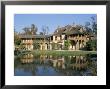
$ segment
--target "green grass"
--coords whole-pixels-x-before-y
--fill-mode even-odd
[[[97,54],[97,52],[95,51],[67,51],[69,50],[59,51],[54,50],[48,51],[50,50],[42,51],[34,50],[31,52],[35,55],[60,55],[58,56],[65,55],[65,56],[68,55],[66,56],[71,55],[77,55],[75,56],[79,55],[83,55],[92,54]]]

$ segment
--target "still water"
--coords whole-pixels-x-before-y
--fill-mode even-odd
[[[34,55],[31,53],[26,53],[28,54],[24,54],[21,56],[16,56],[14,60],[14,75],[17,76],[96,76],[97,74],[97,59],[95,58],[98,58],[93,56],[87,55],[83,56],[79,55],[81,56],[61,56],[53,55],[55,56],[50,55],[46,56],[48,55]]]

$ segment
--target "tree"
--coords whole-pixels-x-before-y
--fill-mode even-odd
[[[85,25],[85,27],[89,27],[90,26],[90,22],[86,22]]]
[[[97,23],[95,17],[91,17],[92,21],[92,25],[93,33],[96,34],[97,34]]]
[[[31,33],[28,27],[24,27],[26,28],[23,28],[24,32],[24,35],[31,35]]]
[[[48,26],[42,26],[42,32],[39,33],[42,33],[44,38],[43,43],[43,49],[45,46],[45,40],[47,33],[48,35],[48,30],[49,30]]]
[[[21,41],[21,40],[18,33],[17,33],[15,29],[14,30],[14,44],[16,45],[20,45]]]
[[[36,33],[38,29],[33,23],[31,26],[31,28],[26,27],[22,29],[24,30],[24,33],[26,35],[36,35]]]
[[[49,27],[47,26],[42,26],[42,29],[43,35],[47,35],[49,30]]]
[[[43,32],[40,32],[40,35],[43,35]]]
[[[66,40],[65,42],[64,40],[64,47],[65,49],[69,49],[70,44],[70,40]]]
[[[90,26],[91,25],[90,22],[86,22],[85,25],[86,30],[87,34],[91,33],[92,32],[92,28],[91,30]]]
[[[61,44],[55,43],[54,42],[50,45],[52,45],[52,49],[55,50],[61,49]]]
[[[97,49],[97,41],[95,40],[89,40],[86,44],[86,50],[91,51],[96,51]]]
[[[54,43],[50,44],[52,45],[52,49],[54,50],[57,49],[57,43],[52,42]]]
[[[33,23],[31,26],[31,33],[32,35],[36,35],[36,33],[38,29]]]

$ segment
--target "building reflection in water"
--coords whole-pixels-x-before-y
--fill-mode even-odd
[[[37,75],[37,72],[40,71],[45,71],[47,70],[52,72],[53,71],[54,71],[61,74],[63,73],[63,75],[74,75],[74,71],[79,72],[84,71],[82,70],[87,71],[90,67],[90,63],[92,66],[92,63],[94,62],[90,61],[89,57],[85,56],[64,56],[48,55],[36,55],[38,56],[31,54],[33,53],[28,53],[30,54],[25,54],[21,57],[19,59],[21,63],[20,65],[20,63],[16,64],[15,70],[16,70],[18,65],[20,69],[24,69],[25,72],[25,70],[29,72],[33,71],[32,72],[32,75]],[[93,66],[92,68],[94,68]],[[16,60],[15,61],[16,63]]]
[[[21,59],[20,58],[21,63],[32,63],[34,59],[34,57],[32,53],[28,53],[30,54],[24,54]]]
[[[65,69],[65,62],[64,57],[65,56],[54,59],[50,60],[52,62],[53,66],[53,67],[57,67],[60,68]]]
[[[76,56],[75,64],[74,62],[72,65],[73,69],[80,70],[81,69],[85,69],[88,65],[88,60],[83,56]]]
[[[71,68],[74,70],[76,70],[85,69],[88,65],[88,60],[85,60],[87,59],[83,56],[68,56],[68,59],[66,60],[67,57],[62,56],[62,57],[56,59],[52,59],[51,61],[53,65],[53,67],[57,67],[62,69]]]
[[[63,69],[65,69],[67,64],[66,63],[65,59],[67,58],[67,57],[62,56],[60,57],[55,57],[51,55],[50,56],[44,55],[40,55],[38,59],[36,59],[40,61],[39,62],[40,64],[44,64],[47,63],[48,60],[51,62],[53,67],[57,67]],[[87,67],[88,63],[88,62],[84,56],[68,56],[68,58],[67,60],[71,62],[72,63],[68,63],[71,64],[67,66],[73,67],[72,68],[77,70],[78,68],[79,70],[84,68]],[[20,59],[21,63],[32,63],[34,59],[34,58],[33,54],[24,54],[26,55],[22,55],[24,56]]]

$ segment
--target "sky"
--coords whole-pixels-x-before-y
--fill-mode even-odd
[[[91,17],[93,17],[97,18],[97,15],[95,14],[15,14],[14,17],[14,22],[15,30],[18,32],[23,32],[22,28],[23,29],[25,27],[31,27],[31,24],[35,24],[37,26],[38,30],[38,32],[36,33],[40,34],[38,33],[42,31],[42,27],[44,26],[48,26],[49,28],[49,34],[53,33],[58,26],[62,27],[68,25],[68,24],[71,25],[74,23],[77,25],[79,24],[81,25],[85,25],[86,22],[91,22]]]

